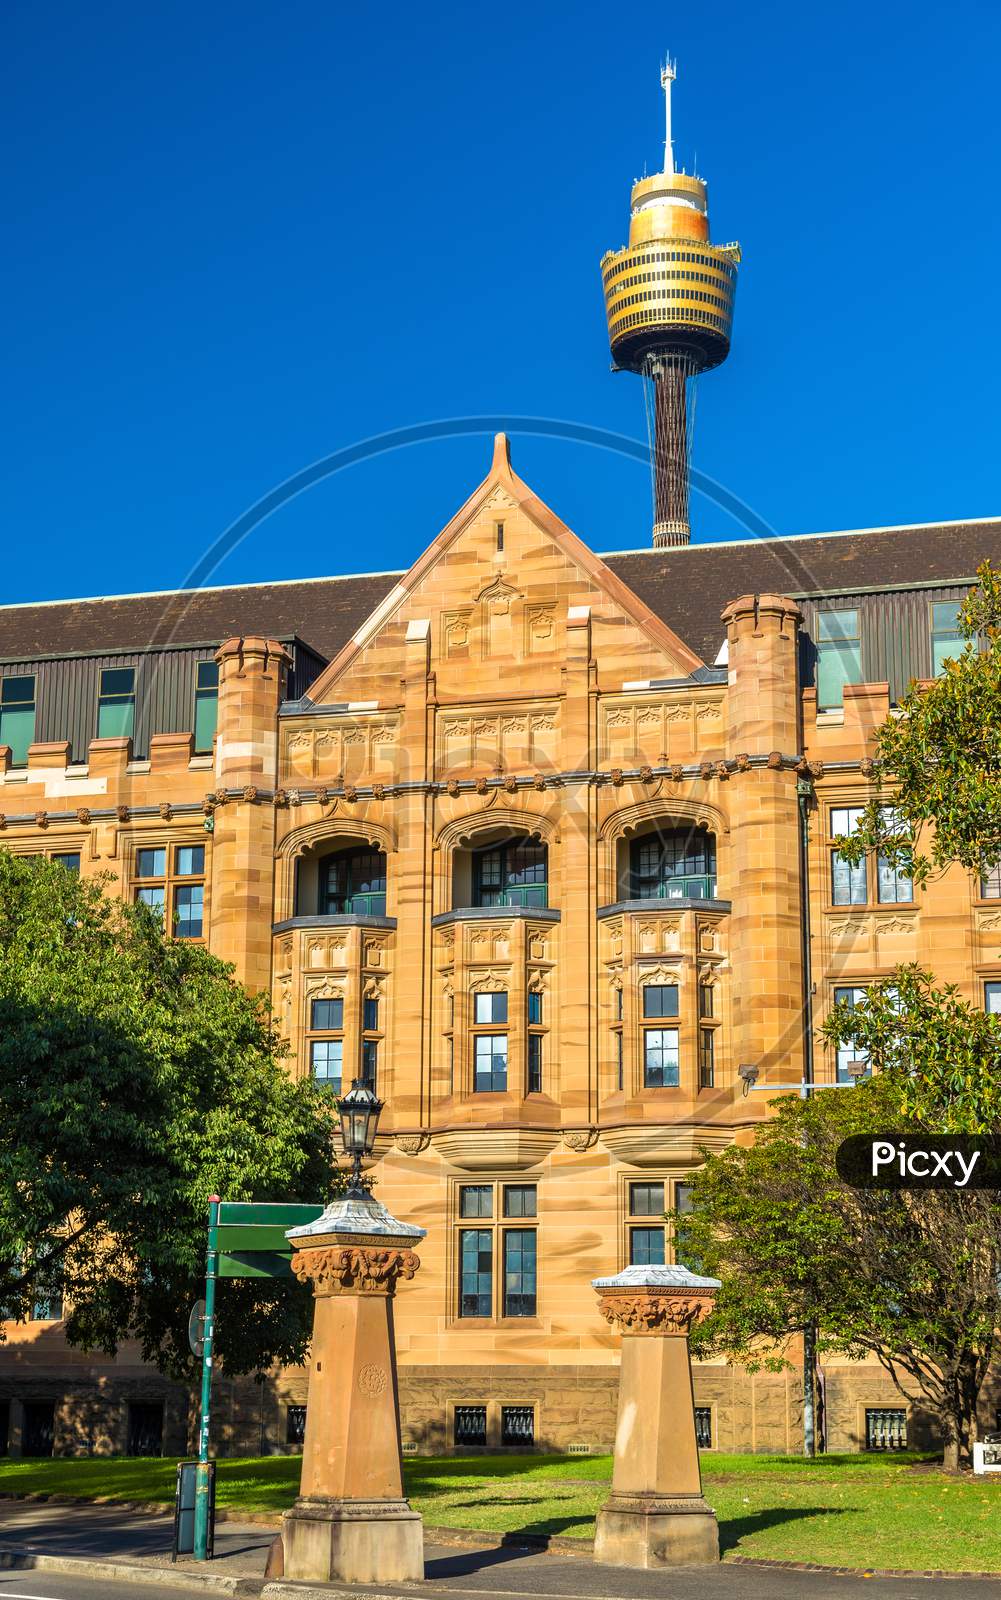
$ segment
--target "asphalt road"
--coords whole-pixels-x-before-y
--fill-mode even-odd
[[[158,1594],[165,1600],[210,1600],[210,1592],[203,1587],[175,1586],[164,1587],[163,1583],[98,1580],[47,1572],[32,1573],[27,1571],[0,1575],[0,1600],[150,1600],[151,1595]]]
[[[897,1577],[879,1578],[725,1563],[713,1568],[651,1572],[606,1568],[575,1556],[506,1547],[463,1548],[426,1545],[426,1582],[422,1585],[380,1585],[374,1593],[389,1600],[615,1600],[864,1600],[1001,1600],[1001,1579]],[[213,1600],[218,1593],[189,1580],[182,1567],[170,1568],[170,1584],[163,1584],[163,1564],[170,1545],[171,1519],[156,1513],[136,1513],[109,1506],[73,1506],[50,1503],[0,1502],[0,1549],[130,1563],[134,1572],[122,1579],[46,1570],[0,1569],[0,1600],[171,1600]],[[209,1565],[214,1574],[261,1581],[266,1551],[274,1532],[267,1527],[222,1523],[217,1530],[218,1559]],[[338,1600],[365,1600],[366,1589],[309,1589],[297,1591],[303,1600],[324,1593]],[[145,1566],[160,1567],[159,1581],[134,1570]],[[264,1600],[278,1600],[283,1586],[268,1586]],[[290,1600],[297,1590],[288,1587],[284,1596]]]

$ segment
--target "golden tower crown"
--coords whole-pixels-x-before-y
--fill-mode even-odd
[[[642,372],[648,355],[681,351],[690,352],[695,372],[707,370],[723,362],[729,350],[740,247],[736,244],[712,245],[709,236],[707,186],[701,178],[675,169],[671,125],[671,89],[677,67],[668,60],[660,75],[665,94],[666,126],[664,167],[660,173],[636,181],[632,188],[628,246],[604,256],[601,264],[610,346],[615,367]]]

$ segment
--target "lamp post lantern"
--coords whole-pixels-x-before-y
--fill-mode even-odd
[[[345,1152],[353,1161],[347,1196],[358,1197],[368,1194],[368,1186],[362,1176],[362,1159],[373,1152],[379,1118],[384,1105],[364,1080],[357,1078],[353,1081],[351,1090],[336,1102],[341,1124],[342,1141]]]

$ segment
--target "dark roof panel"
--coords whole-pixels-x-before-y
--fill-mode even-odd
[[[610,569],[711,666],[724,637],[719,614],[729,601],[745,593],[778,592],[795,596],[919,584],[938,584],[970,578],[987,556],[1001,565],[1001,520],[692,546],[677,550],[612,553],[603,557]],[[298,638],[331,660],[403,575],[393,572],[332,579],[309,580],[0,608],[0,661],[214,643],[239,633]]]
[[[971,578],[985,558],[1001,565],[1001,519],[984,522],[934,525],[712,545],[694,545],[676,550],[655,550],[605,555],[606,564],[670,627],[710,665],[714,661],[725,636],[719,617],[726,603],[744,594],[769,592],[797,596],[925,583],[934,584]]]

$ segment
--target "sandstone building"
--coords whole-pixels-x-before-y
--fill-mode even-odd
[[[73,871],[112,874],[122,895],[163,906],[175,936],[205,941],[251,987],[269,989],[297,1070],[339,1084],[360,1071],[385,1099],[376,1167],[381,1198],[428,1230],[421,1274],[398,1296],[405,1438],[419,1449],[488,1445],[607,1446],[614,1420],[616,1339],[595,1314],[590,1278],[671,1252],[662,1212],[682,1200],[700,1151],[751,1136],[771,1083],[848,1081],[847,1066],[816,1039],[828,1006],[906,959],[921,959],[986,1007],[1001,993],[1001,880],[976,881],[957,868],[919,892],[875,860],[849,872],[830,845],[865,796],[873,730],[913,677],[929,678],[956,647],[956,609],[983,558],[1001,559],[1001,521],[594,555],[515,474],[502,436],[484,481],[407,572],[0,610],[0,836],[4,849],[57,856]],[[126,1351],[116,1364],[66,1351],[51,1302],[0,1346],[0,1417],[10,1449],[179,1448],[183,1397]],[[711,1446],[754,1449],[797,1447],[798,1382],[707,1363],[696,1369],[700,1423]],[[830,1446],[845,1449],[921,1427],[878,1369],[830,1364],[827,1379]],[[306,1375],[287,1372],[266,1385],[220,1386],[222,1442],[236,1451],[295,1446]]]
[[[739,248],[710,244],[704,182],[674,169],[669,120],[663,172],[634,186],[629,245],[602,263],[612,354],[651,385],[655,440],[655,548],[597,557],[515,473],[502,435],[485,478],[407,572],[0,608],[0,846],[112,878],[117,893],[161,908],[172,936],[205,942],[251,988],[269,991],[295,1070],[337,1087],[363,1075],[385,1101],[375,1167],[379,1194],[396,1214],[427,1228],[420,1275],[397,1296],[403,1423],[408,1448],[608,1448],[615,1419],[617,1338],[597,1314],[590,1279],[672,1253],[664,1210],[681,1205],[700,1154],[752,1136],[773,1085],[852,1084],[859,1056],[822,1047],[817,1031],[831,1005],[908,960],[921,960],[978,1004],[1001,1010],[1001,875],[980,881],[955,868],[919,891],[876,858],[849,870],[832,848],[866,798],[874,731],[913,680],[932,677],[958,648],[957,609],[984,558],[1001,561],[1001,520],[689,545],[686,385],[728,352]],[[22,1452],[182,1450],[185,1397],[125,1350],[115,1363],[67,1350],[56,1299],[0,1345],[0,1447]],[[699,1428],[706,1448],[799,1448],[799,1381],[705,1362],[695,1370]],[[828,1441],[832,1450],[919,1441],[924,1423],[876,1366],[826,1363]],[[217,1436],[223,1448],[255,1454],[301,1441],[306,1373],[217,1386]]]

